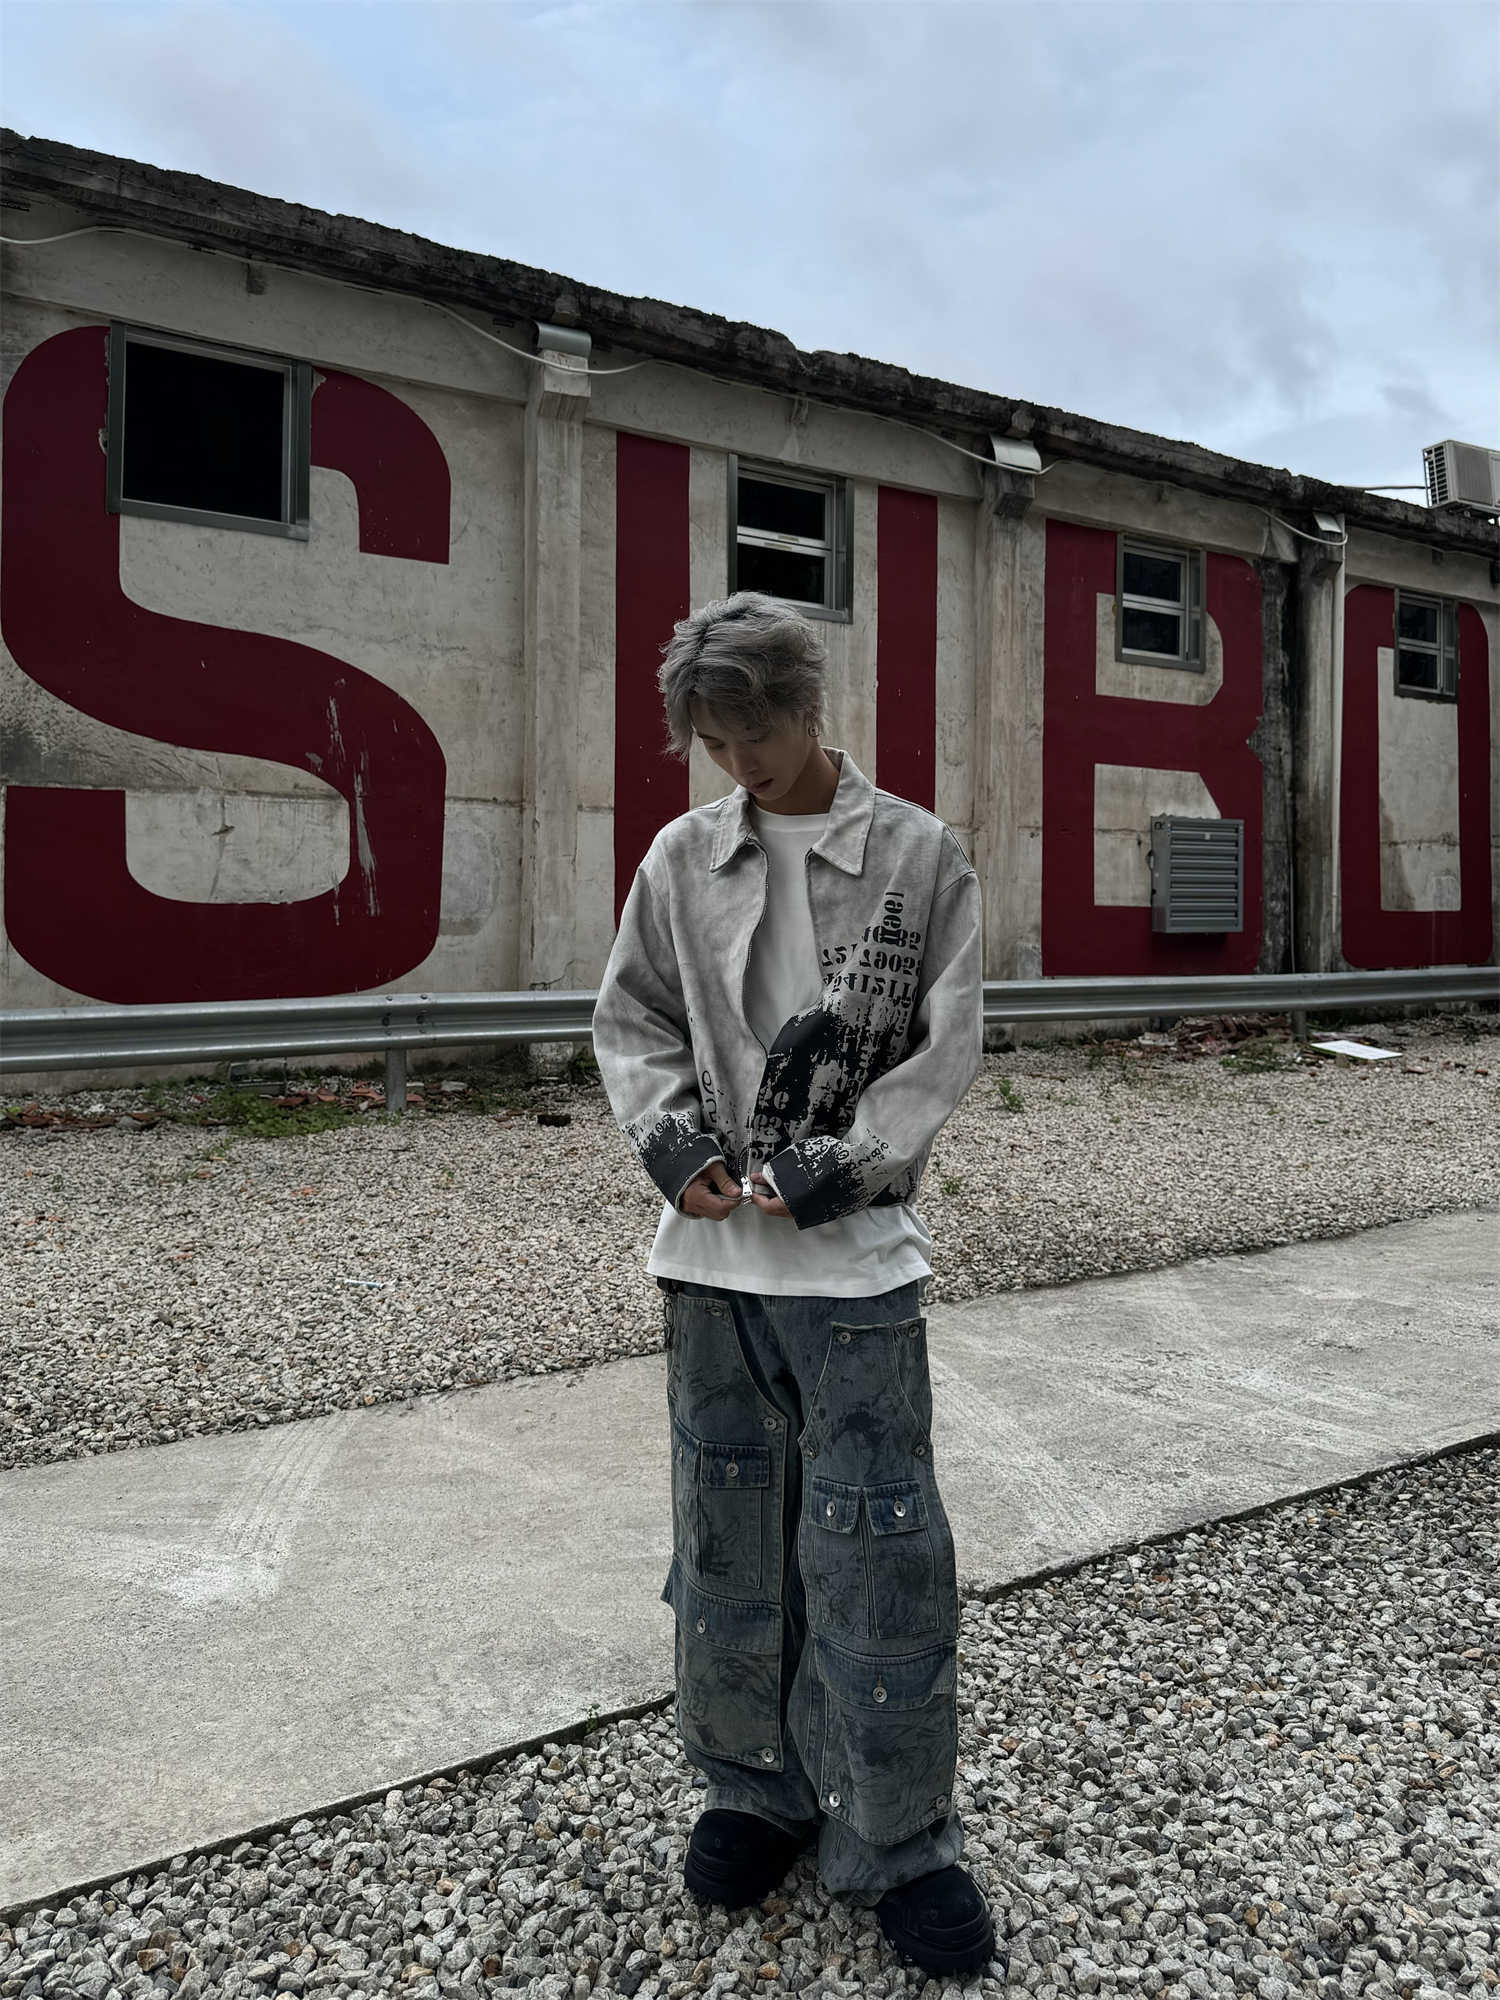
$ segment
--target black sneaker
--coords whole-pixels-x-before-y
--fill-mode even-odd
[[[760,1901],[783,1880],[799,1853],[817,1838],[817,1822],[806,1835],[795,1836],[754,1814],[731,1809],[713,1808],[703,1811],[692,1830],[684,1865],[684,1883],[695,1897],[734,1910]]]
[[[997,1949],[989,1910],[977,1886],[960,1866],[950,1865],[888,1890],[876,1904],[876,1914],[886,1938],[900,1952],[930,1973],[977,1971],[999,1957],[1002,1978],[1009,1961]]]

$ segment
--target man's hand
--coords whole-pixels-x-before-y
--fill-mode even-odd
[[[760,1171],[751,1173],[750,1182],[754,1206],[766,1214],[790,1219],[790,1212],[784,1201],[774,1193],[769,1183]]]
[[[741,1187],[729,1174],[723,1161],[714,1161],[689,1182],[681,1197],[681,1208],[684,1213],[698,1218],[722,1221],[740,1205]]]

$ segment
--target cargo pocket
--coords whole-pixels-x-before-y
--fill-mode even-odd
[[[871,1613],[874,1636],[890,1640],[933,1632],[938,1626],[935,1559],[925,1492],[920,1484],[913,1481],[888,1483],[863,1489],[872,1536],[870,1565]]]
[[[825,1696],[826,1721],[819,1799],[824,1812],[850,1826],[861,1838],[879,1845],[891,1845],[948,1816],[957,1761],[956,1643],[893,1658],[864,1656],[815,1636],[815,1663]]]
[[[811,1627],[861,1639],[870,1636],[865,1550],[859,1531],[860,1487],[817,1476],[806,1482],[798,1547]]]
[[[698,1589],[674,1560],[662,1593],[676,1615],[675,1659],[678,1727],[684,1744],[704,1755],[766,1770],[781,1770],[780,1697],[782,1614],[778,1606],[729,1600]]]
[[[739,1590],[759,1591],[762,1579],[763,1504],[770,1485],[771,1456],[765,1445],[697,1441],[698,1480],[695,1573],[704,1584]]]

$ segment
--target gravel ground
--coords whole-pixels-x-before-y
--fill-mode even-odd
[[[275,1140],[160,1121],[148,1130],[15,1128],[0,1134],[0,1192],[7,1225],[0,1257],[0,1467],[19,1466],[288,1420],[639,1354],[660,1346],[659,1295],[642,1268],[661,1203],[628,1154],[599,1086],[554,1084],[495,1116],[444,1109]],[[1367,1031],[1402,1057],[1383,1065],[1296,1058],[1290,1044],[1183,1035],[1087,1045],[1044,1044],[986,1057],[981,1077],[936,1144],[920,1205],[937,1243],[930,1300],[953,1300],[1356,1230],[1424,1214],[1500,1203],[1500,1019],[1478,1011]],[[123,1117],[149,1100],[138,1090],[40,1100]],[[571,1124],[540,1126],[537,1109]]]
[[[1500,1972],[1500,1455],[1493,1447],[1378,1475],[1372,1480],[963,1605],[958,1804],[967,1830],[967,1863],[994,1906],[1012,1989],[1050,2000],[1073,1994],[1140,1993],[1166,2000],[1338,2000],[1367,1993],[1417,2000],[1492,2000]],[[804,1858],[780,1893],[749,1913],[702,1912],[681,1887],[681,1857],[700,1802],[668,1715],[656,1713],[352,1810],[298,1822],[284,1835],[193,1856],[0,1926],[0,1996],[133,2000],[312,1992],[434,1996],[523,1991],[537,2000],[734,1994],[860,1996],[957,1993],[894,1959],[868,1910],[828,1898]],[[1007,1990],[995,1967],[962,1990],[988,1995]]]

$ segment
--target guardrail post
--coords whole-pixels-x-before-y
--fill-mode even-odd
[[[404,1114],[407,1108],[407,1052],[404,1046],[392,1046],[385,1050],[385,1110],[387,1114]]]
[[[1308,1036],[1307,1013],[1302,1010],[1292,1010],[1290,1018],[1292,1038],[1295,1042],[1301,1044],[1306,1043]]]

